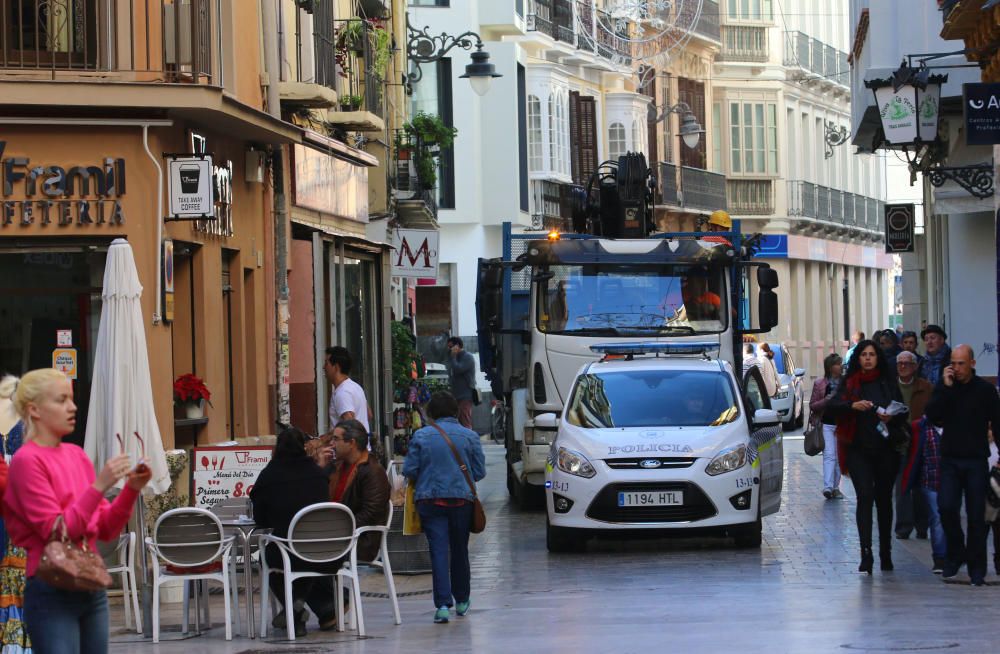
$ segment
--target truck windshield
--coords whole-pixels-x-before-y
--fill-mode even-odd
[[[537,327],[542,332],[551,334],[606,335],[721,333],[727,329],[729,312],[725,289],[724,268],[686,265],[597,265],[554,265],[542,270],[538,287]]]
[[[733,422],[739,415],[732,386],[727,376],[721,372],[664,370],[636,370],[582,375],[577,379],[566,414],[569,423],[584,428],[605,428],[683,426],[715,426]]]

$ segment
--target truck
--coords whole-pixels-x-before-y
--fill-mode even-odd
[[[737,222],[731,232],[659,232],[654,228],[652,191],[656,184],[642,154],[630,153],[613,162],[605,162],[598,168],[574,209],[572,234],[552,231],[515,233],[510,223],[504,223],[501,257],[479,260],[476,309],[480,361],[504,418],[507,488],[514,501],[524,508],[538,506],[543,502],[546,464],[556,431],[551,424],[536,425],[535,416],[561,412],[574,379],[583,364],[601,358],[590,348],[597,344],[637,342],[718,342],[718,357],[730,362],[735,370],[741,371],[744,335],[769,332],[778,322],[776,272],[763,262],[752,259],[758,237],[744,237]]]

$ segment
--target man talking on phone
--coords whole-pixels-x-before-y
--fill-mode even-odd
[[[984,586],[987,567],[985,508],[987,487],[989,480],[989,450],[988,431],[991,424],[995,433],[1000,433],[1000,396],[993,385],[976,375],[974,353],[969,345],[958,345],[950,352],[950,364],[945,367],[926,410],[927,417],[935,424],[943,425],[940,446],[940,489],[938,495],[938,506],[947,545],[947,560],[942,577],[946,580],[954,578],[963,564],[967,564],[972,586]],[[969,536],[966,540],[961,523],[961,503],[964,494]]]

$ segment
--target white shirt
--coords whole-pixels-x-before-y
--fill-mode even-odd
[[[766,390],[769,396],[773,398],[777,393],[781,384],[774,362],[761,351],[757,357],[759,366],[761,371]]]
[[[368,433],[371,433],[368,417],[368,406],[363,388],[352,379],[348,378],[332,389],[329,407],[330,430],[340,421],[343,414],[349,412],[353,412],[355,418],[362,423]]]

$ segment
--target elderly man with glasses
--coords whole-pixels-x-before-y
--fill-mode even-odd
[[[917,376],[918,370],[917,356],[909,350],[903,350],[896,355],[896,366],[899,388],[904,401],[910,409],[910,421],[918,421],[922,417],[933,392],[933,387],[930,382]],[[920,489],[905,489],[899,477],[895,487],[896,511],[895,533],[898,539],[908,539],[915,527],[917,538],[928,538],[928,521],[927,510]],[[900,477],[904,474],[901,466]]]

